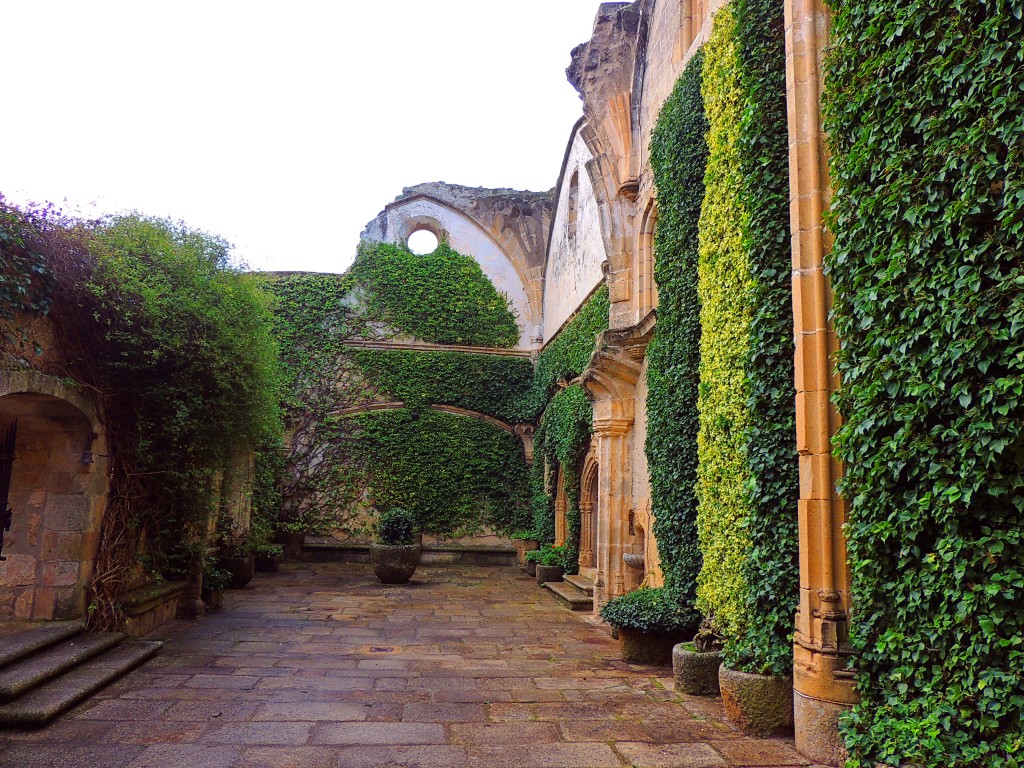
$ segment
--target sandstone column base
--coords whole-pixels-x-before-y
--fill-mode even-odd
[[[838,731],[838,719],[840,714],[850,709],[852,705],[811,698],[794,690],[794,711],[796,748],[799,753],[817,763],[841,767],[847,756],[843,741]]]

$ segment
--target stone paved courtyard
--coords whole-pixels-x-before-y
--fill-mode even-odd
[[[167,640],[159,656],[43,730],[32,732],[0,732],[0,766],[32,767],[101,766],[105,768],[181,766],[216,768],[231,766],[377,768],[384,766],[550,768],[773,766],[808,765],[788,740],[747,739],[726,724],[719,701],[675,695],[669,668],[636,668],[620,661],[617,642],[581,616],[563,609],[552,595],[514,568],[422,567],[410,586],[378,585],[368,565],[295,564],[276,574],[259,574],[246,590],[227,592],[224,608],[200,620],[170,624],[150,636]]]

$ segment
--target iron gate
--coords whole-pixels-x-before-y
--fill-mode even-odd
[[[9,496],[15,452],[17,425],[17,419],[0,432],[0,562],[7,559],[2,553],[5,532],[10,530],[13,511],[9,504]]]

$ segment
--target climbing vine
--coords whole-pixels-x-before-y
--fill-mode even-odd
[[[748,213],[743,238],[751,279],[750,353],[746,365],[750,420],[745,433],[750,503],[746,526],[751,548],[744,566],[746,625],[742,634],[726,644],[725,661],[732,668],[754,673],[789,674],[792,667],[792,628],[799,594],[798,519],[799,474],[795,441],[796,430],[793,367],[794,354],[789,225],[789,192],[787,115],[785,97],[785,47],[783,6],[774,0],[736,0],[735,9],[739,72],[745,100],[737,145],[743,182],[740,191],[740,206]]]
[[[835,324],[841,342],[839,407],[845,420],[834,441],[847,470],[841,488],[850,505],[847,529],[860,701],[843,725],[850,766],[901,765],[1019,767],[1024,749],[1024,377],[1024,140],[1024,28],[1020,3],[909,0],[895,5],[854,0],[836,5],[824,106],[835,192],[829,226],[836,239],[827,263],[835,293]]]
[[[593,419],[592,407],[582,386],[575,384],[555,395],[547,407],[541,421],[542,451],[534,454],[543,458],[552,476],[557,476],[557,468],[561,469],[566,499],[566,536],[563,566],[567,573],[576,573],[578,569],[581,518],[580,503],[580,473],[582,460],[589,446]],[[555,493],[558,488],[552,488],[551,493]]]
[[[555,534],[554,500],[559,466],[563,470],[568,503],[566,566],[572,574],[578,566],[580,518],[579,501],[579,463],[586,451],[592,429],[592,410],[582,387],[576,383],[558,392],[559,381],[567,383],[578,377],[587,367],[598,335],[608,328],[610,306],[607,286],[602,284],[540,354],[531,388],[516,402],[522,421],[540,420],[540,426],[534,438],[534,460],[530,480],[533,531],[542,542],[553,542]]]
[[[316,533],[365,534],[368,511],[396,505],[412,511],[424,531],[441,536],[464,535],[488,526],[504,532],[530,527],[528,476],[519,438],[495,426],[470,418],[430,411],[431,404],[450,405],[484,413],[511,424],[518,422],[518,401],[532,384],[532,367],[529,359],[508,356],[379,348],[354,345],[352,341],[386,343],[408,335],[429,342],[505,346],[518,342],[518,328],[504,298],[499,295],[475,261],[442,244],[434,253],[419,257],[401,246],[364,242],[352,270],[345,275],[280,274],[275,281],[277,329],[292,391],[288,419],[293,433],[283,492],[285,525]],[[402,401],[398,410],[362,412],[376,403]]]
[[[471,535],[486,526],[504,534],[520,530],[530,525],[527,467],[518,437],[491,424],[467,417],[431,411],[418,412],[410,409],[364,413],[349,418],[358,425],[351,446],[365,464],[372,503],[379,509],[397,506],[413,512],[420,530],[437,536],[452,537]]]
[[[512,424],[521,420],[517,401],[530,389],[533,381],[533,365],[528,358],[452,352],[359,349],[352,352],[353,357],[376,390],[402,401],[410,408],[418,409],[431,404],[444,404],[481,412]]]
[[[711,36],[705,46],[701,90],[709,127],[704,199],[699,217],[698,292],[701,324],[698,407],[697,528],[704,563],[697,584],[698,607],[705,615],[713,614],[717,630],[729,637],[737,635],[744,627],[746,584],[743,569],[751,544],[746,525],[751,510],[746,438],[752,420],[749,405],[750,387],[745,367],[751,350],[752,278],[743,239],[750,218],[739,195],[743,181],[739,144],[743,105],[743,92],[737,63],[736,22],[731,6],[717,12]]]
[[[608,329],[610,305],[607,284],[602,284],[580,308],[575,315],[546,346],[539,356],[533,385],[518,405],[522,421],[532,421],[539,418],[545,407],[557,390],[559,381],[568,382],[580,375],[586,368],[593,352],[596,338],[600,333]]]
[[[700,50],[692,58],[662,108],[651,138],[651,162],[657,188],[658,220],[655,236],[655,277],[658,287],[657,326],[647,350],[648,421],[645,447],[650,472],[653,526],[666,587],[687,614],[690,625],[696,623],[696,585],[703,561],[697,539],[697,453],[700,344],[700,309],[697,287],[698,250],[697,245],[698,221],[705,192],[704,173],[708,153],[705,138],[708,129],[700,90],[703,55]]]
[[[24,211],[7,203],[0,194],[0,274],[0,320],[10,320],[15,312],[22,311],[44,315],[49,309],[52,299],[52,275],[45,256],[35,243],[51,225],[46,212]]]
[[[230,463],[233,452],[280,436],[279,372],[266,295],[255,276],[242,274],[228,265],[229,248],[223,241],[175,222],[132,215],[106,218],[61,234],[55,230],[43,245],[55,283],[50,317],[61,354],[62,374],[89,388],[99,397],[110,456],[110,492],[90,595],[90,623],[110,629],[119,621],[117,601],[133,577],[142,553],[156,569],[203,558],[206,523],[216,511],[220,474]]]
[[[506,297],[499,293],[474,259],[459,253],[443,242],[431,254],[417,255],[401,245],[363,242],[348,276],[362,289],[358,298],[366,304],[368,315],[402,333],[408,334],[420,340],[435,343],[510,348],[519,341],[519,330]]]

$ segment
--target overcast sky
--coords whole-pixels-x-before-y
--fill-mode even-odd
[[[407,185],[440,180],[464,185],[544,190],[555,185],[570,129],[581,114],[581,102],[563,75],[572,48],[590,37],[598,0],[362,0],[269,2],[214,0],[52,1],[0,0],[3,35],[0,58],[5,83],[0,100],[0,192],[13,201],[52,201],[86,217],[127,209],[180,219],[232,241],[238,255],[255,268],[342,271],[351,262],[361,228]]]

